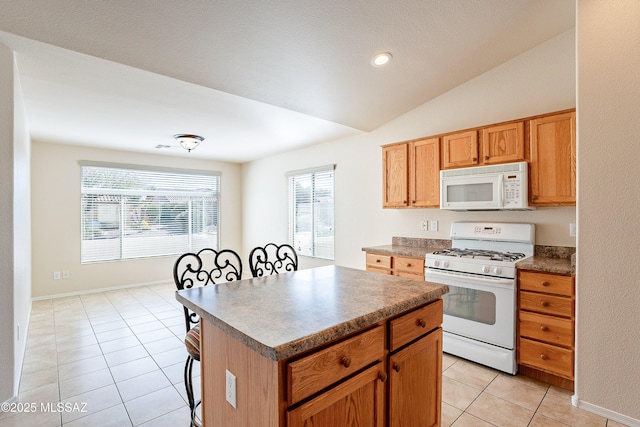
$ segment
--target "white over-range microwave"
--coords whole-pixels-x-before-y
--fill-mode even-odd
[[[528,204],[528,162],[517,162],[513,163],[446,170],[440,171],[440,209],[455,210],[534,210]]]

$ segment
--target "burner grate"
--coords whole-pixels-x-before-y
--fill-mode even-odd
[[[513,262],[525,257],[525,254],[521,253],[505,252],[501,252],[488,250],[474,249],[467,249],[453,248],[451,249],[446,249],[434,252],[433,255],[440,255],[463,258],[484,259],[495,261]]]

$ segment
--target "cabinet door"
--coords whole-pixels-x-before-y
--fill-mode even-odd
[[[428,427],[440,425],[441,421],[442,354],[442,330],[439,328],[435,331],[389,357],[389,427],[420,426]]]
[[[442,145],[443,155],[443,169],[465,167],[478,165],[478,146],[477,131],[473,130],[444,136]]]
[[[440,147],[439,138],[431,138],[412,142],[410,145],[410,181],[409,186],[410,202],[411,206],[420,207],[439,207],[440,187],[439,181],[440,161]]]
[[[538,206],[576,205],[576,162],[575,113],[565,113],[532,120],[530,122],[530,157],[531,205]]]
[[[522,161],[524,160],[524,122],[518,122],[502,125],[489,127],[482,129],[482,154],[483,164],[493,164]]]
[[[383,207],[403,207],[408,206],[408,143],[383,147]]]
[[[385,390],[384,383],[386,376],[383,370],[383,364],[380,362],[365,371],[327,391],[313,399],[292,410],[287,412],[287,427],[334,426],[349,426],[380,427],[384,426],[384,396]]]

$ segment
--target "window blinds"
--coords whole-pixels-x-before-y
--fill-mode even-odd
[[[334,165],[305,171],[292,172],[288,174],[289,196],[289,242],[296,250],[299,255],[328,259],[334,259]]]
[[[81,263],[171,255],[195,251],[205,247],[218,248],[220,174],[206,172],[198,173],[173,170],[155,170],[124,166],[106,166],[91,164],[81,164],[82,176],[81,203]]]

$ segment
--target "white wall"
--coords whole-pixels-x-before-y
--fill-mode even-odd
[[[0,44],[0,254],[0,316],[0,401],[4,401],[16,396],[25,349],[31,294],[30,257],[31,248],[30,244],[29,167],[29,138],[25,118],[20,83],[13,52]]]
[[[148,259],[117,261],[104,263],[80,264],[80,243],[81,239],[80,218],[80,185],[81,175],[79,161],[83,160],[201,170],[221,171],[221,181],[220,246],[241,251],[241,230],[240,166],[235,164],[197,159],[190,159],[98,149],[34,141],[32,148],[32,216],[33,250],[32,291],[34,297],[39,297],[81,292],[114,287],[172,281],[172,269],[175,256],[160,257]],[[53,271],[70,271],[70,279],[53,280]]]
[[[469,220],[517,221],[537,223],[537,244],[564,246],[575,246],[575,239],[569,237],[569,223],[575,221],[575,207],[545,208],[530,212],[452,212],[435,209],[382,209],[382,166],[381,145],[451,131],[575,107],[575,37],[573,31],[569,31],[427,103],[370,133],[289,152],[245,164],[242,169],[243,185],[243,243],[245,250],[268,241],[283,242],[287,240],[287,171],[335,163],[336,221],[335,264],[364,269],[365,258],[361,248],[365,246],[390,244],[393,236],[405,236],[448,239],[452,221]],[[439,232],[420,232],[419,226],[420,219],[439,220]],[[326,263],[305,258],[301,260],[301,268]]]
[[[637,261],[640,238],[638,228],[640,205],[640,175],[638,167],[640,156],[640,31],[640,3],[636,0],[605,1],[601,0],[579,0],[577,9],[578,117],[578,198],[577,331],[577,364],[576,399],[581,407],[602,412],[615,420],[615,412],[635,420],[622,417],[617,420],[632,425],[640,425],[640,285],[640,265]]]

